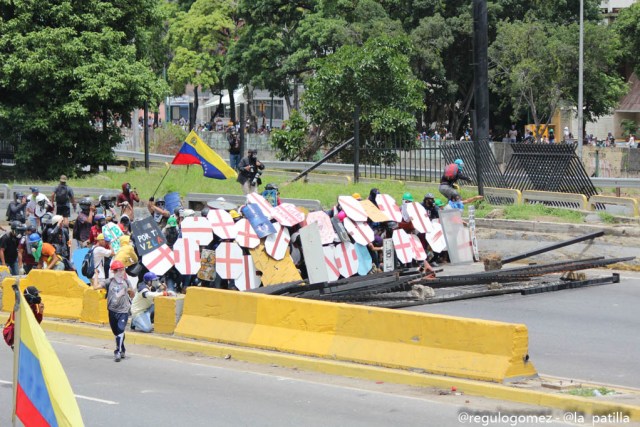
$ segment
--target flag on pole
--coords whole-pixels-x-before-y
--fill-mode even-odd
[[[37,426],[84,426],[81,414],[71,387],[56,354],[37,321],[25,299],[18,289],[15,295],[21,299],[15,308],[16,324],[14,346],[14,389],[13,408],[14,424],[16,416],[26,427]]]
[[[173,160],[171,164],[180,165],[200,164],[203,169],[204,176],[211,178],[224,180],[225,179],[237,177],[237,173],[193,131],[191,131]]]

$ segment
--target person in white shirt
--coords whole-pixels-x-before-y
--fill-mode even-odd
[[[97,236],[97,242],[93,249],[93,255],[95,272],[91,280],[93,285],[103,285],[106,277],[106,271],[108,267],[106,260],[114,256],[113,250],[109,247],[104,235],[102,233]]]
[[[158,276],[152,272],[147,272],[143,277],[143,282],[138,284],[137,292],[132,302],[131,309],[131,329],[134,330],[147,333],[151,332],[153,328],[152,324],[153,320],[154,306],[154,299],[158,296],[174,296],[177,294],[172,291],[167,291],[165,284],[157,284]]]

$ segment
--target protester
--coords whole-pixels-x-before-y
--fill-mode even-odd
[[[26,226],[26,230],[25,234],[20,241],[18,248],[18,252],[19,254],[18,259],[22,261],[22,264],[19,269],[19,274],[21,275],[28,274],[32,269],[37,267],[37,263],[30,249],[29,238],[30,235],[37,232],[36,227],[30,224]]]
[[[65,223],[64,218],[60,215],[56,215],[52,217],[50,226],[46,229],[47,236],[44,238],[45,231],[43,229],[43,239],[54,246],[58,255],[68,259],[70,254],[70,249],[69,244],[70,240],[69,229]]]
[[[138,284],[138,289],[131,306],[131,329],[134,330],[147,333],[151,332],[153,328],[154,300],[156,296],[176,296],[175,292],[171,291],[167,291],[165,285],[157,283],[158,277],[152,272],[147,272],[144,276],[142,282]]]
[[[26,226],[18,221],[13,221],[11,224],[11,230],[0,237],[0,262],[2,266],[7,266],[9,269],[12,275],[18,275],[22,269],[23,272],[22,263],[19,254],[18,247],[23,235],[26,231]]]
[[[73,233],[75,239],[78,247],[83,248],[89,245],[90,234],[95,213],[95,207],[89,198],[84,198],[79,201],[80,211],[74,224]]]
[[[229,144],[229,149],[228,149],[230,157],[229,164],[234,170],[237,169],[240,161],[241,153],[240,149],[239,138],[235,127],[229,127],[227,130],[227,140]]]
[[[28,286],[23,292],[24,298],[32,311],[37,322],[40,324],[43,321],[44,305],[41,300],[38,289],[34,286]],[[3,329],[3,336],[7,344],[13,349],[14,347],[15,321],[15,312],[12,311]]]
[[[150,197],[147,206],[149,212],[152,216],[161,229],[166,226],[168,218],[170,217],[170,212],[166,208],[166,204],[163,198],[154,199],[154,197]]]
[[[64,175],[60,175],[59,185],[54,190],[50,199],[55,201],[56,214],[62,216],[67,224],[71,211],[71,204],[76,212],[77,208],[77,205],[75,201],[73,190],[67,185],[67,177]]]
[[[118,261],[113,261],[110,266],[113,276],[107,279],[102,283],[93,283],[92,287],[97,290],[103,288],[107,290],[107,304],[110,326],[115,338],[116,347],[114,351],[114,362],[120,362],[125,356],[126,351],[125,344],[125,331],[131,306],[131,299],[135,294],[135,289],[127,277],[124,265]]]
[[[121,261],[126,268],[138,262],[138,256],[135,251],[135,249],[130,239],[131,239],[129,235],[124,235],[120,237],[120,248],[113,258],[113,261]]]
[[[132,189],[130,183],[126,182],[122,184],[122,191],[117,197],[116,206],[121,208],[120,215],[126,214],[133,222],[134,219],[134,202],[139,202],[140,200],[138,195],[135,189],[136,188]]]
[[[25,195],[21,192],[17,192],[14,199],[10,203],[7,210],[7,220],[11,222],[12,221],[18,221],[22,223],[26,223],[26,213],[27,199]]]
[[[97,237],[97,242],[93,249],[94,274],[91,279],[92,285],[104,283],[104,281],[108,276],[108,269],[110,261],[110,258],[114,256],[114,252],[110,247],[108,242],[103,234],[99,234]]]
[[[65,270],[65,266],[63,261],[57,254],[54,246],[49,243],[43,242],[41,236],[35,232],[29,235],[29,241],[34,258],[38,263],[37,268],[40,269],[56,270],[61,271]]]
[[[253,192],[256,192],[257,188],[261,183],[260,177],[265,167],[257,158],[257,149],[248,149],[248,155],[240,160],[238,167],[239,174],[238,175],[237,181],[241,184],[243,192],[246,195]]]
[[[444,173],[441,178],[439,189],[440,193],[449,200],[459,195],[455,187],[458,180],[470,182],[470,178],[465,176],[461,173],[464,167],[464,162],[460,159],[456,159],[455,162],[446,166]]]
[[[38,228],[41,224],[41,218],[48,212],[52,210],[52,205],[48,198],[44,195],[39,193],[39,187],[31,187],[32,194],[27,204],[26,208],[27,216],[27,220]]]

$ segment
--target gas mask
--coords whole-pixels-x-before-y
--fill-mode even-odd
[[[119,281],[124,281],[126,277],[126,273],[124,269],[119,269],[114,271],[114,278]]]

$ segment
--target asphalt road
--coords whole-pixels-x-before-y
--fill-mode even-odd
[[[640,341],[638,309],[640,305],[640,273],[622,272],[621,283],[526,296],[515,294],[414,307],[410,310],[426,312],[526,324],[529,332],[529,354],[538,372],[543,374],[640,388]],[[590,270],[587,277],[611,274],[603,270]]]
[[[119,363],[112,361],[111,343],[88,338],[49,333],[50,338],[68,375],[87,426],[325,426],[437,426],[441,427],[460,426],[459,412],[489,414],[504,416],[533,415],[545,413],[538,408],[468,396],[441,396],[435,391],[338,377],[227,360],[205,358],[138,346],[128,348],[126,359]],[[0,353],[0,425],[10,425],[12,354],[5,346]],[[548,425],[563,425],[561,413],[553,413],[559,420]],[[518,426],[536,426],[538,422],[517,422]],[[484,425],[481,421],[466,424]]]

